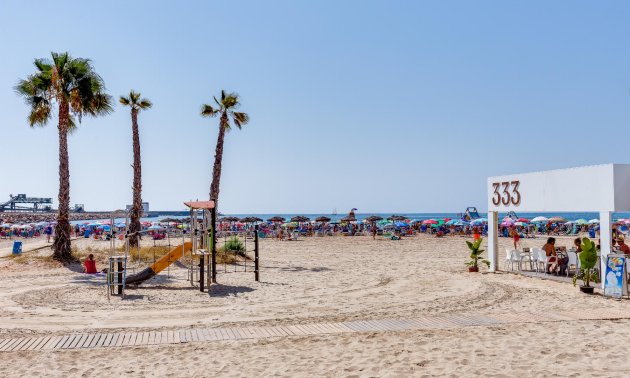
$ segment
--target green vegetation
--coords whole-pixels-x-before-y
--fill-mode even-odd
[[[597,271],[593,269],[597,263],[597,252],[595,243],[588,238],[584,237],[580,246],[583,251],[579,253],[580,265],[580,270],[573,278],[574,287],[578,279],[582,280],[586,287],[590,287],[590,282],[599,283],[599,275]]]
[[[467,246],[470,250],[470,261],[466,265],[473,268],[478,269],[478,262],[480,261],[485,264],[489,267],[490,263],[488,260],[482,259],[481,254],[485,251],[480,249],[481,244],[484,238],[479,238],[473,243],[466,241]]]

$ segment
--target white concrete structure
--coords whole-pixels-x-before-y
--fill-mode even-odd
[[[612,213],[630,211],[630,164],[606,164],[592,166],[492,177],[488,177],[488,253],[491,264],[490,271],[499,270],[498,231],[498,212],[518,211],[525,212],[599,212],[600,216],[601,259],[602,267],[601,272],[605,272],[606,256],[611,252],[611,231]]]

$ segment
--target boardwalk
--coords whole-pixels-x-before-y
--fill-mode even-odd
[[[106,348],[172,344],[270,338],[348,333],[384,332],[416,330],[453,329],[467,327],[584,320],[597,320],[630,319],[630,314],[619,311],[592,310],[594,311],[583,311],[548,313],[540,313],[532,312],[489,315],[473,314],[450,314],[412,319],[392,319],[364,320],[332,323],[318,323],[256,327],[202,328],[193,328],[165,331],[159,330],[144,332],[94,333],[83,333],[54,336],[27,337],[0,339],[0,353],[23,351],[52,350],[64,350],[88,348]]]

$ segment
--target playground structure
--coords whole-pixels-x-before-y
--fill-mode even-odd
[[[52,210],[52,198],[27,197],[26,194],[17,194],[16,196],[10,195],[10,199],[4,203],[0,203],[0,212],[6,212],[4,211],[13,212],[44,212]],[[33,206],[23,206],[26,204],[30,204]]]
[[[461,217],[461,220],[470,222],[471,221],[481,218],[476,208],[477,207],[468,207]]]
[[[189,257],[188,276],[191,286],[198,284],[201,292],[208,291],[212,283],[217,283],[217,245],[216,220],[216,212],[214,201],[184,202],[190,211],[190,231],[188,235],[189,241],[186,241],[186,233],[182,231],[182,244],[171,249],[168,253],[156,260],[149,266],[132,275],[127,275],[127,259],[130,255],[129,238],[132,234],[127,231],[125,232],[125,256],[114,256],[115,232],[113,226],[110,232],[111,247],[108,277],[108,295],[114,294],[116,287],[119,294],[124,295],[125,288],[129,285],[139,285],[154,277],[175,262],[185,257]],[[256,281],[259,280],[258,254],[259,250],[257,228],[256,226],[253,231],[229,233],[230,237],[243,238],[246,247],[247,245],[247,238],[254,239],[254,253],[255,257],[253,266],[248,265],[246,251],[242,251],[244,263],[236,257],[236,251],[234,252],[233,267],[229,272],[246,271],[254,272]],[[223,273],[228,273],[227,263],[223,262]],[[227,232],[221,234],[225,238],[229,237]],[[223,254],[230,253],[223,248]],[[137,234],[145,233],[148,231],[141,231]],[[127,221],[127,230],[130,223]]]

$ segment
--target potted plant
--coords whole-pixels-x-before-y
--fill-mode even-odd
[[[485,251],[480,249],[483,238],[479,238],[474,242],[466,241],[467,246],[470,250],[470,261],[465,265],[468,265],[469,272],[479,272],[478,263],[480,261],[485,264],[489,267],[490,263],[488,260],[482,259],[481,254]]]
[[[592,294],[595,288],[590,286],[590,282],[599,283],[599,273],[593,269],[597,263],[597,256],[596,245],[589,238],[583,237],[581,245],[582,252],[579,252],[580,268],[576,275],[573,278],[573,284],[576,285],[578,279],[582,280],[584,284],[580,286],[580,290],[584,293]]]

